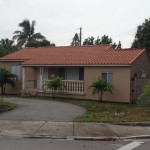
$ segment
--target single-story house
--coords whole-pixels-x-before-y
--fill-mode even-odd
[[[125,102],[127,103],[132,102],[132,77],[146,77],[150,76],[150,68],[149,70],[150,62],[147,53],[144,49],[114,49],[112,45],[100,45],[98,46],[79,46],[73,47],[69,46],[59,47],[50,47],[28,48],[24,48],[4,57],[0,58],[0,66],[4,67],[12,72],[18,76],[18,78],[16,81],[16,86],[17,87],[13,88],[9,85],[6,90],[7,94],[32,93],[36,92],[36,94],[50,94],[51,90],[43,91],[43,83],[57,76],[61,76],[66,87],[62,93],[61,97],[73,98],[80,99],[85,99],[98,100],[98,95],[92,95],[92,91],[88,87],[98,78],[102,78],[113,85],[113,93],[104,93],[104,100],[108,101]]]

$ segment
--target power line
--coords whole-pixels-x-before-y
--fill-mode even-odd
[[[62,45],[68,43],[70,41],[71,43],[72,39],[70,39],[64,42],[59,43],[59,45]]]

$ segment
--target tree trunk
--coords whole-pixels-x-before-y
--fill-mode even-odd
[[[5,96],[6,87],[6,83],[3,88],[3,93]]]
[[[103,92],[100,92],[99,97],[99,102],[102,102],[103,98]]]
[[[4,88],[5,87],[1,86],[1,95],[4,95]]]
[[[52,87],[52,98],[55,99],[55,91]]]

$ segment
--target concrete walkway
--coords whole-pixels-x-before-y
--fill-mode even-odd
[[[67,138],[88,139],[97,139],[112,140],[128,138],[144,138],[150,137],[150,127],[129,126],[118,125],[114,125],[102,123],[81,123],[65,122],[61,122],[31,121],[11,121],[1,120],[0,123],[0,135],[18,136],[27,137],[33,137],[37,138],[38,137],[43,138],[47,137],[52,138]]]

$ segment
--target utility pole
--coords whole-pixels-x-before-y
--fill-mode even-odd
[[[80,27],[80,47],[82,44],[82,27]]]

